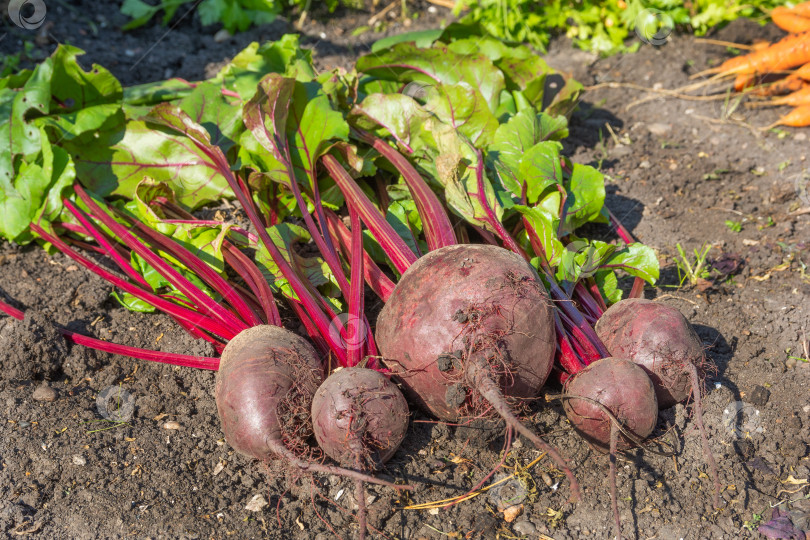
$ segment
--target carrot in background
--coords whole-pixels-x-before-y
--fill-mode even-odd
[[[774,24],[780,28],[791,33],[801,33],[810,30],[810,17],[799,14],[793,10],[785,7],[775,7],[771,13],[771,18]]]
[[[757,84],[758,78],[755,74],[738,74],[735,79],[734,84],[734,91],[740,92]]]
[[[791,93],[782,97],[770,100],[767,104],[772,105],[788,105],[797,107],[810,105],[810,87],[808,87]]]
[[[796,14],[801,16],[810,18],[810,2],[804,2],[797,5],[790,9],[790,11]]]
[[[692,78],[708,74],[717,73],[732,75],[737,74],[759,74],[780,71],[785,71],[810,62],[810,31],[799,34],[790,34],[779,41],[762,50],[757,50],[749,54],[728,59],[719,66],[692,76]]]
[[[810,85],[810,63],[808,63],[788,75],[788,76],[770,84],[766,84],[754,90],[753,93],[760,96],[773,96],[786,94],[800,90]],[[738,79],[743,76],[739,74]]]
[[[783,116],[774,123],[763,129],[770,129],[777,126],[803,127],[810,126],[810,105],[806,105],[794,108],[791,112]]]

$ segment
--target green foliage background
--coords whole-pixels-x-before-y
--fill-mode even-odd
[[[455,12],[463,17],[462,22],[477,23],[488,33],[504,40],[529,43],[543,52],[552,34],[566,34],[581,48],[604,54],[631,51],[640,46],[640,40],[624,43],[632,34],[639,18],[647,10],[657,10],[669,16],[677,28],[702,36],[712,28],[742,17],[752,18],[767,22],[767,14],[776,6],[797,4],[783,0],[694,0],[687,2],[672,0],[550,0],[546,1],[528,0],[457,0]]]

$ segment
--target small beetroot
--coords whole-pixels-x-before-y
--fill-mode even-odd
[[[702,416],[702,376],[710,365],[706,359],[701,341],[686,318],[675,308],[645,299],[625,299],[611,306],[597,322],[596,329],[598,335],[612,355],[624,357],[642,366],[647,372],[654,384],[659,402],[659,408],[668,408],[687,399],[691,395],[694,401],[694,417],[701,435],[703,450],[714,484],[714,506],[719,509],[720,503],[719,495],[721,486],[715,460],[710,448]]]

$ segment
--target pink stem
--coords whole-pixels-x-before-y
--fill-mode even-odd
[[[607,206],[603,206],[602,212],[607,215],[608,218],[615,231],[625,244],[631,244],[637,242],[629,230],[627,230],[617,217],[611,212]],[[643,296],[644,280],[639,277],[635,277],[634,282],[629,297],[632,298],[640,298]]]
[[[231,339],[238,333],[224,325],[217,320],[164,299],[160,296],[134,285],[115,275],[76,252],[58,237],[50,234],[33,222],[29,227],[45,240],[51,243],[66,255],[86,268],[117,287],[165,312],[174,317],[181,318],[191,324],[203,328],[207,331],[227,339]]]
[[[487,214],[487,222],[495,229],[496,233],[501,239],[506,247],[527,260],[529,260],[528,256],[512,237],[497,217],[486,198],[485,186],[483,179],[483,170],[484,168],[483,157],[480,149],[476,149],[477,161],[476,169],[477,189],[477,198]]]
[[[425,236],[429,249],[433,250],[458,243],[450,219],[438,198],[410,162],[396,150],[383,140],[364,130],[355,130],[359,137],[383,155],[401,174],[411,193],[424,227]]]
[[[0,310],[9,316],[19,320],[24,320],[24,312],[0,300]]]
[[[283,256],[268,234],[250,196],[250,190],[241,178],[236,177],[228,166],[223,172],[232,190],[240,202],[249,219],[256,229],[260,239],[280,271],[302,303],[303,305],[293,308],[304,313],[314,324],[317,331],[309,334],[318,344],[322,343],[321,339],[315,340],[315,335],[321,335],[331,351],[338,357],[339,361],[346,362],[345,351],[339,341],[329,331],[331,322],[327,319],[326,315],[301,278]],[[227,165],[222,155],[223,167]],[[312,329],[308,327],[308,332]]]
[[[99,219],[122,241],[142,257],[158,272],[169,281],[188,298],[195,302],[201,310],[237,332],[249,328],[246,324],[201,291],[178,271],[161,258],[139,240],[125,227],[120,224],[100,207],[84,190],[80,185],[76,184],[74,190],[88,207],[93,211],[95,217]]]
[[[365,335],[366,324],[362,323],[364,310],[363,277],[362,225],[358,212],[353,204],[349,204],[349,210],[351,222],[351,238],[353,250],[350,281],[351,285],[349,300],[349,319],[345,329],[350,367],[357,366],[363,359],[363,346],[366,336],[357,335],[362,331]]]
[[[413,252],[397,234],[393,228],[384,218],[353,179],[341,166],[337,159],[328,154],[323,156],[322,160],[332,178],[341,190],[346,200],[356,205],[357,209],[366,225],[374,236],[378,240],[388,256],[392,261],[398,272],[403,273],[418,259]]]
[[[64,199],[63,203],[73,215],[83,226],[87,234],[93,237],[100,246],[105,254],[112,258],[119,268],[138,284],[145,288],[150,287],[144,278],[136,271],[132,267],[129,261],[125,260],[123,256],[114,246],[106,236],[89,221],[89,217],[79,209],[68,199]]]
[[[214,358],[161,352],[118,344],[96,339],[63,329],[57,329],[67,340],[79,345],[109,353],[150,361],[167,364],[218,371],[219,365],[219,358]]]
[[[369,255],[363,249],[364,275],[365,279],[370,288],[385,302],[389,299],[395,287],[395,283],[389,278]],[[330,234],[336,238],[345,254],[347,259],[351,259],[354,252],[352,248],[350,237],[350,233],[340,218],[332,210],[327,210],[325,214]]]

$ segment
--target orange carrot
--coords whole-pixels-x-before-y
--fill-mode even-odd
[[[797,15],[810,18],[810,2],[804,2],[797,5],[790,9],[791,12]]]
[[[770,84],[765,84],[759,88],[755,89],[753,93],[760,96],[769,96],[782,95],[797,91],[810,85],[810,63],[807,63],[790,74],[786,77]],[[738,74],[738,79],[745,76]],[[761,84],[766,81],[760,81]]]
[[[769,42],[764,40],[760,40],[755,42],[751,45],[752,50],[757,51],[762,50],[767,48],[772,44]]]
[[[780,98],[774,99],[768,103],[772,105],[788,105],[796,107],[810,105],[810,86],[796,91]]]
[[[808,63],[795,70],[793,74],[802,79],[810,82],[810,61]]]
[[[754,74],[741,74],[743,73],[737,75],[734,82],[734,91],[740,92],[747,88],[755,86],[757,82],[758,77]]]
[[[810,82],[809,82],[793,74],[769,85],[764,85],[752,91],[752,94],[760,96],[779,96],[791,93],[810,87]]]
[[[752,74],[785,71],[810,62],[810,31],[797,34],[790,34],[779,41],[764,49],[755,51],[746,55],[736,57],[729,59],[719,66],[702,72],[702,74],[716,73],[737,74]]]
[[[788,8],[784,7],[775,7],[771,13],[771,18],[773,23],[780,28],[790,33],[798,33],[810,30],[810,17],[803,16]]]
[[[810,105],[805,105],[793,109],[791,112],[783,116],[776,122],[768,127],[770,128],[779,125],[794,127],[803,127],[810,126]]]
[[[772,99],[765,101],[759,101],[751,102],[746,104],[747,107],[760,107],[779,106],[786,105],[796,107],[810,105],[810,85],[782,97]]]

